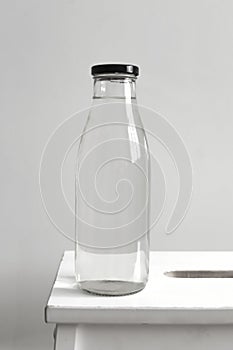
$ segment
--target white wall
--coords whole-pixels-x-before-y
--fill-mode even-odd
[[[72,244],[59,235],[47,219],[41,203],[38,182],[39,161],[44,144],[57,125],[74,112],[89,105],[92,89],[89,68],[95,62],[126,62],[138,64],[141,68],[141,76],[138,82],[138,98],[139,102],[160,112],[170,120],[182,136],[191,156],[194,172],[194,193],[190,210],[184,222],[172,236],[166,236],[163,231],[169,210],[165,211],[157,230],[152,231],[152,249],[163,250],[233,250],[232,220],[233,198],[233,165],[232,161],[233,101],[232,97],[233,85],[233,2],[229,0],[190,0],[116,1],[40,0],[1,1],[0,8],[0,56],[1,174],[1,286],[0,347],[4,349],[36,349],[35,341],[39,349],[52,349],[52,327],[43,324],[43,309],[63,249],[72,248]]]

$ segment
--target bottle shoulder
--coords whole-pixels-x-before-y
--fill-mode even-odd
[[[133,104],[115,103],[107,104],[95,106],[91,108],[84,128],[79,147],[79,155],[83,156],[88,152],[92,152],[92,150],[102,149],[102,152],[107,152],[111,154],[117,155],[117,153],[124,155],[133,161],[136,161],[142,158],[145,159],[149,159],[149,153],[148,144],[145,132],[137,106]]]
[[[140,114],[139,113],[137,105],[133,103],[128,104],[119,102],[108,103],[93,105],[90,109],[84,128],[84,132],[85,132],[91,129],[99,128],[107,126],[111,126],[113,127],[118,126],[133,127],[138,129],[138,131],[144,133],[144,129]]]

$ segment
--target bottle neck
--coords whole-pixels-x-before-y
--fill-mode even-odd
[[[94,76],[93,99],[96,100],[101,100],[101,102],[107,102],[107,99],[112,100],[116,100],[120,99],[127,103],[134,102],[131,100],[136,100],[136,77],[120,76],[117,77],[113,76]]]

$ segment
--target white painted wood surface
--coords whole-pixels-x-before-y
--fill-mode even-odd
[[[56,328],[55,336],[54,349],[57,350],[71,350],[78,349],[77,344],[78,340],[76,336],[77,332],[77,326],[75,325],[68,325],[58,324]]]
[[[185,324],[189,325],[194,324],[204,325],[219,324],[233,324],[233,278],[223,279],[219,278],[209,279],[200,279],[172,278],[164,275],[165,271],[178,270],[233,270],[233,252],[152,252],[150,259],[150,276],[148,284],[144,290],[134,295],[118,297],[108,297],[96,296],[80,291],[75,282],[74,271],[74,251],[67,251],[64,255],[46,309],[46,321],[59,324],[76,324],[81,323],[104,324]]]
[[[96,325],[90,324],[80,324],[76,326],[76,332],[73,339],[74,347],[60,347],[55,350],[143,350],[232,350],[233,346],[233,325],[155,325],[108,325],[100,324]],[[64,340],[63,344],[68,345]],[[73,343],[69,342],[68,346]]]

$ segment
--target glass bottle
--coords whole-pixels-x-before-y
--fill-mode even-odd
[[[78,152],[76,172],[76,220],[75,225],[76,237],[75,264],[76,278],[80,288],[89,292],[104,295],[125,295],[137,292],[143,289],[147,283],[149,270],[149,219],[150,185],[150,159],[147,141],[137,106],[136,95],[136,81],[139,71],[138,66],[118,64],[93,65],[92,70],[94,81],[93,101],[81,139]]]

